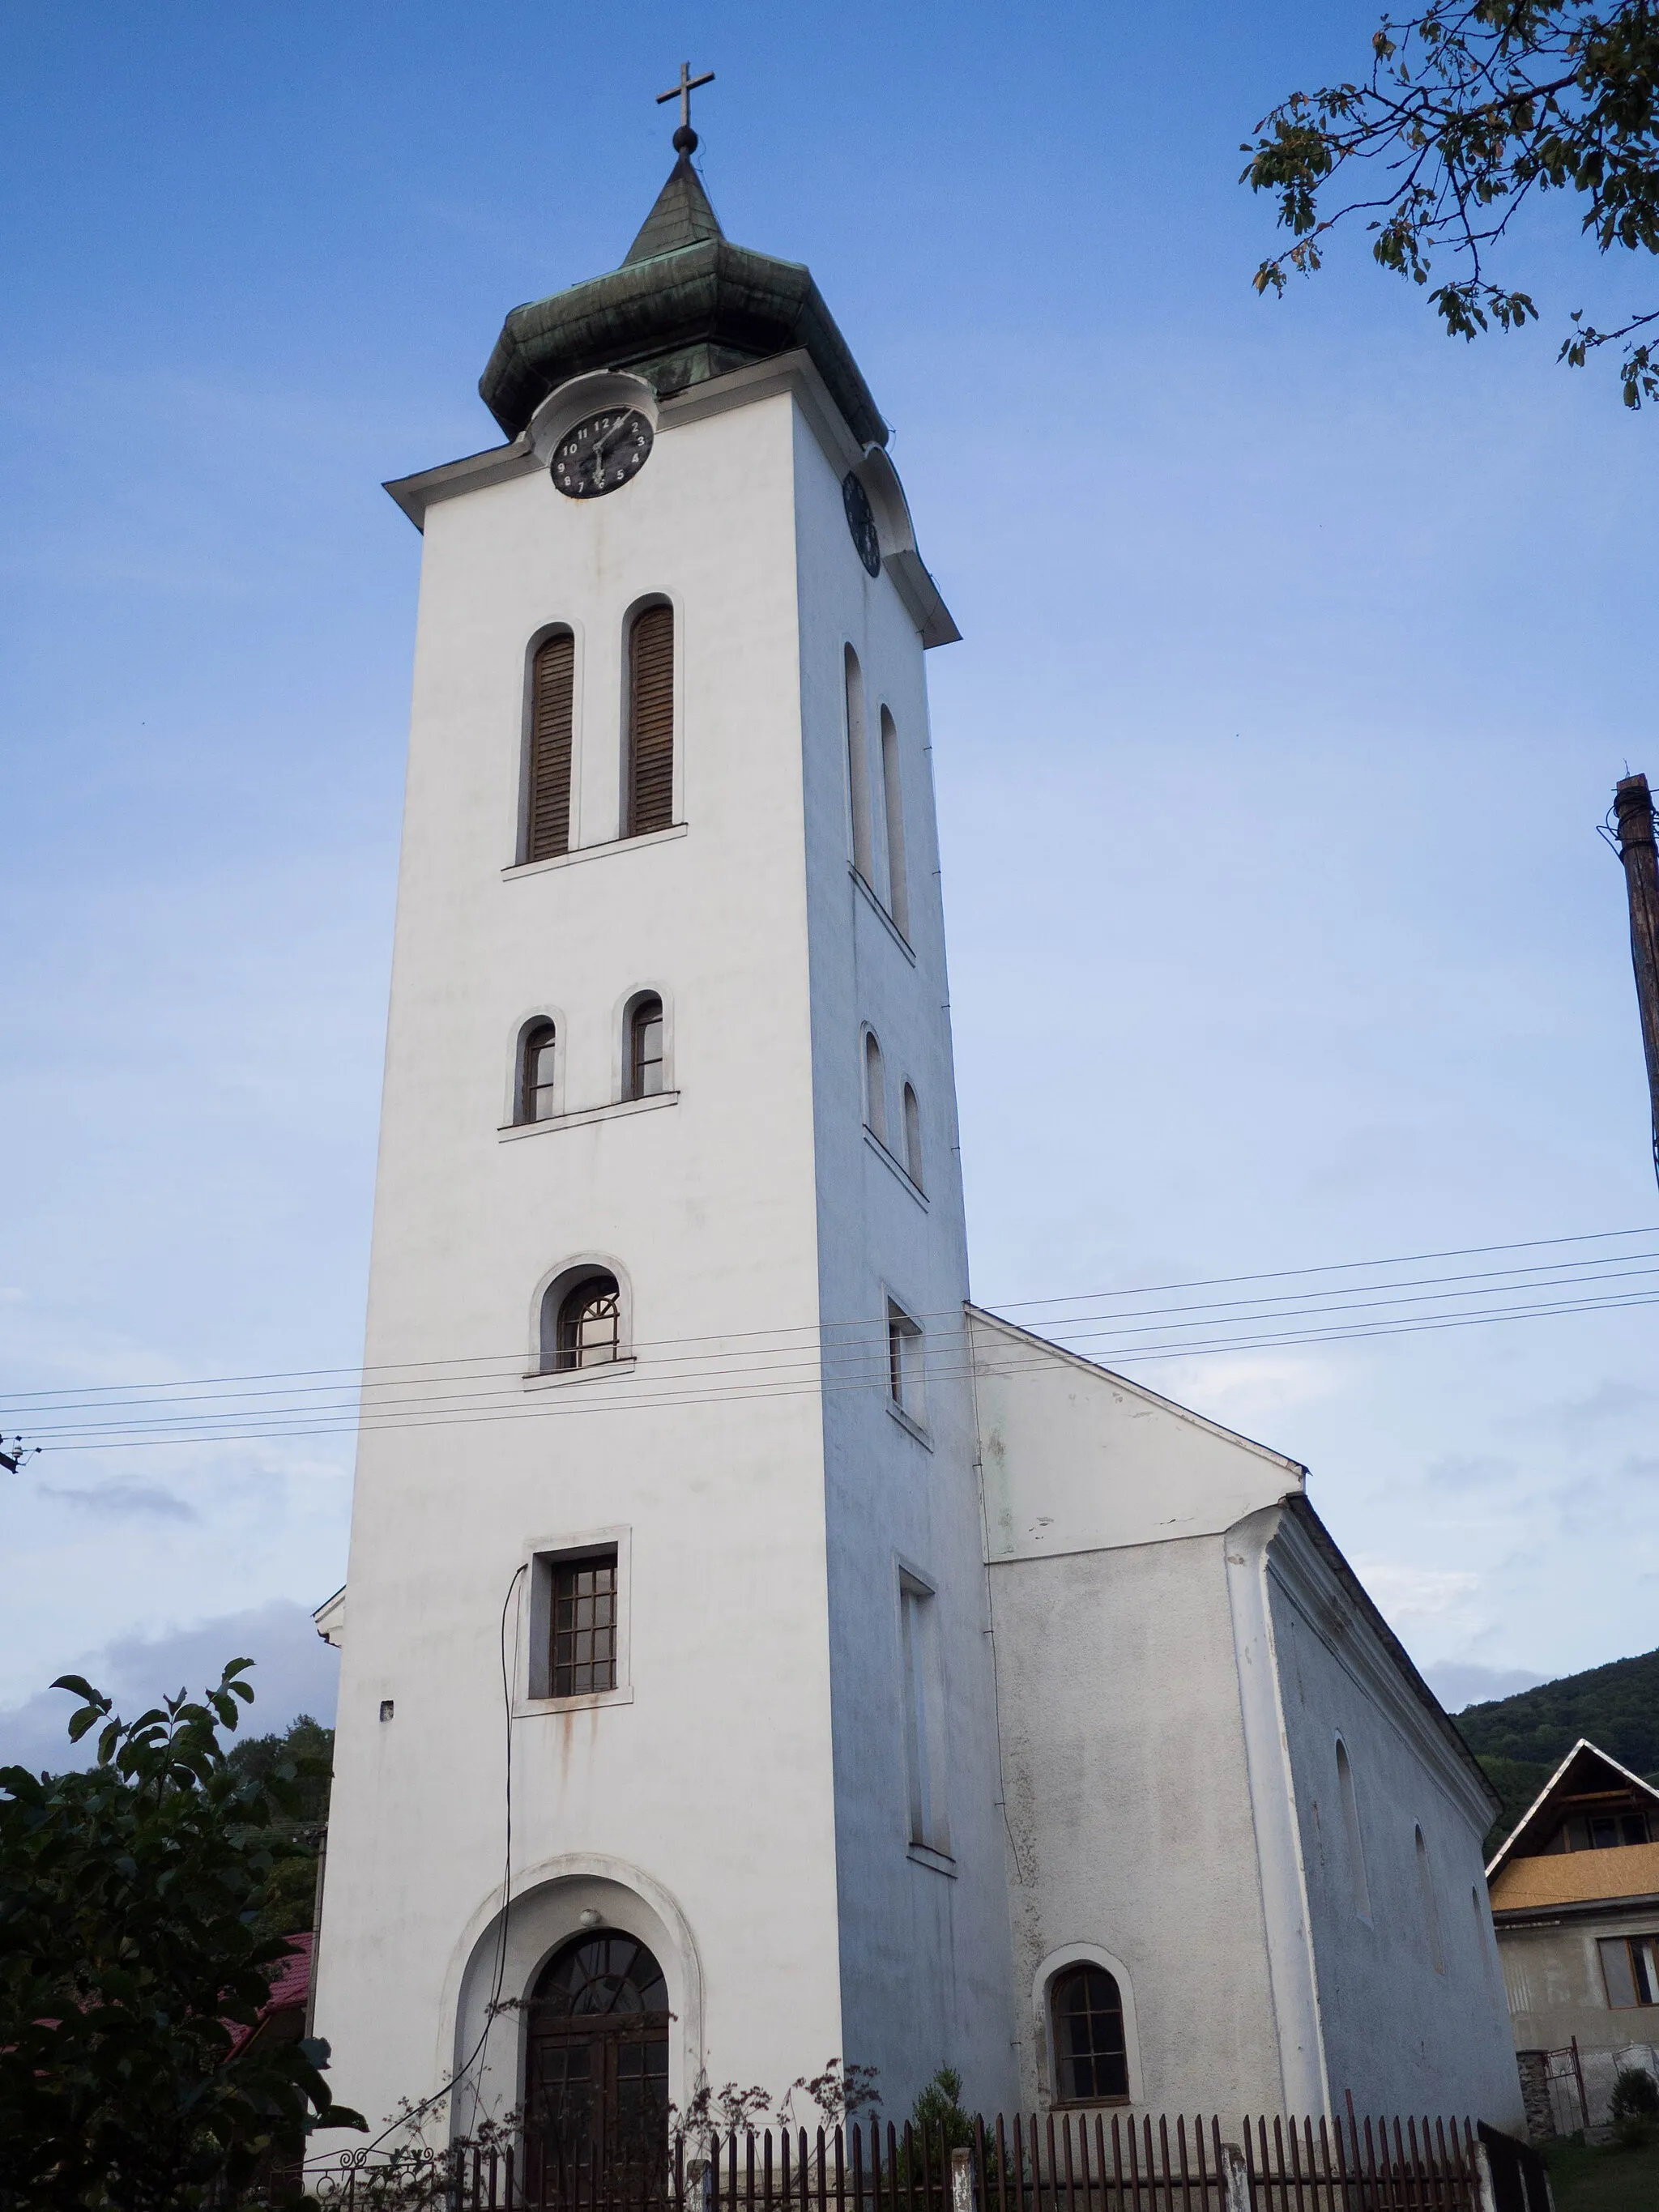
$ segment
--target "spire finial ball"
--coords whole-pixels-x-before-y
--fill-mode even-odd
[[[681,125],[674,133],[672,143],[676,152],[688,155],[696,151],[700,143],[698,134],[688,125]]]

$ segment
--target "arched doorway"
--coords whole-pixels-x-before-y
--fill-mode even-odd
[[[551,2206],[613,2194],[636,2203],[665,2191],[666,2179],[669,2011],[666,1985],[657,1960],[642,1942],[616,1929],[599,1929],[564,1944],[538,1977],[529,2003],[524,2121],[526,2195],[531,2204]]]

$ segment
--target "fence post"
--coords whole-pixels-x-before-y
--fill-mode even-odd
[[[951,2152],[951,2212],[974,2212],[974,2194],[971,2151],[966,2148],[955,2148]]]
[[[1250,2184],[1243,2152],[1237,2144],[1224,2142],[1221,2146],[1225,2212],[1252,2212]]]

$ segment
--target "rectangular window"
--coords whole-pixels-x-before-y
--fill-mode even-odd
[[[909,1843],[948,1856],[950,1842],[945,1797],[944,1703],[936,1599],[933,1592],[911,1576],[900,1575],[901,1629],[904,1697]]]
[[[1602,1939],[1598,1943],[1609,2006],[1614,2008],[1659,2006],[1659,1936],[1642,1936],[1638,1937]]]
[[[890,1403],[912,1420],[921,1425],[925,1418],[925,1400],[923,1386],[922,1333],[919,1326],[890,1298],[888,1302],[888,1382]]]
[[[550,1559],[548,1618],[549,1642],[544,1694],[555,1698],[580,1696],[612,1690],[617,1686],[617,1551],[613,1547],[585,1557]]]

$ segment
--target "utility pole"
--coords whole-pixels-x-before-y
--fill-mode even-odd
[[[1639,1007],[1650,1101],[1656,1174],[1659,1176],[1659,856],[1656,853],[1654,804],[1645,775],[1637,774],[1623,777],[1615,786],[1616,848],[1626,873],[1630,911],[1632,960]]]

